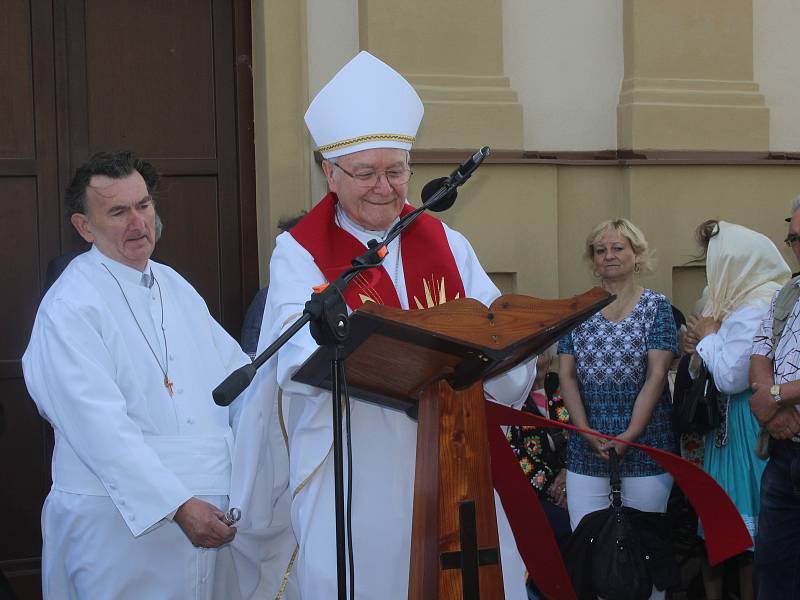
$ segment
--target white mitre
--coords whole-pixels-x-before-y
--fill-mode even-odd
[[[322,156],[327,159],[372,148],[396,148],[410,150],[424,112],[423,104],[413,87],[396,71],[366,51],[362,51],[342,68],[323,88],[312,101],[304,117],[307,126]]]

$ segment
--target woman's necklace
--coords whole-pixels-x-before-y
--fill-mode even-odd
[[[164,325],[164,312],[162,291],[158,282],[154,275],[152,275],[154,283],[158,286],[161,311],[161,330],[164,341],[165,355],[164,366],[162,366],[161,361],[150,343],[141,326],[137,318],[118,279],[104,263],[101,263],[117,284],[129,310],[140,332],[163,374],[163,384],[167,391],[170,397],[173,397],[173,382],[169,379],[168,372],[169,367],[167,342]]]

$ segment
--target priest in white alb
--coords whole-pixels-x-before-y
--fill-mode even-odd
[[[239,399],[230,409],[215,406],[210,393],[231,371],[250,361],[237,344],[210,315],[205,303],[189,283],[168,266],[149,260],[156,242],[154,188],[158,177],[152,166],[129,152],[99,153],[78,169],[65,197],[72,224],[93,247],[73,260],[43,298],[22,363],[27,387],[42,416],[52,424],[55,434],[52,470],[53,484],[42,513],[43,545],[42,580],[45,599],[237,599],[241,594],[237,574],[232,565],[230,543],[236,535],[228,509],[234,442],[233,415],[241,407]]]
[[[270,285],[259,347],[263,349],[300,315],[313,287],[336,278],[355,256],[362,255],[369,239],[382,239],[399,217],[412,209],[406,200],[410,176],[409,153],[423,114],[423,105],[413,88],[400,74],[367,52],[361,52],[340,70],[315,98],[304,118],[323,158],[322,166],[330,192],[289,232],[279,235],[270,264]],[[355,597],[364,600],[406,598],[408,589],[417,422],[402,412],[352,398],[352,466],[353,487],[352,516]],[[294,382],[291,377],[318,346],[306,327],[278,352],[271,373],[280,387],[280,413],[287,438],[290,460],[291,519],[299,546],[286,576],[297,578],[303,599],[334,598],[337,590],[331,402],[331,393]],[[364,272],[352,281],[344,296],[351,311],[370,301],[405,309],[419,309],[468,296],[488,305],[501,294],[482,268],[467,239],[431,216],[423,215],[388,247],[388,254],[380,268]],[[499,501],[497,511],[506,598],[517,600],[526,599],[524,569]],[[529,392],[536,369],[530,361],[485,384],[488,398],[509,405],[520,405]],[[269,372],[258,376],[255,387],[270,390]]]

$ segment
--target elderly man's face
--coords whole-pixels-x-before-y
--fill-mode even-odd
[[[387,230],[400,213],[407,195],[408,182],[401,184],[391,184],[385,174],[386,171],[397,173],[408,169],[408,153],[401,149],[380,148],[361,151],[339,157],[335,161],[341,168],[336,167],[329,161],[323,161],[323,167],[330,191],[336,193],[342,208],[350,219],[363,227],[372,230]],[[380,173],[379,180],[374,186],[365,185],[357,177],[371,173]]]
[[[794,236],[800,236],[800,210],[798,210],[793,213],[790,221],[788,233],[789,237]],[[800,263],[800,242],[791,243],[791,248],[797,259]]]
[[[83,238],[90,243],[94,243],[103,254],[119,262],[136,269],[143,271],[155,247],[155,224],[156,216],[154,202],[141,175],[135,171],[123,179],[113,179],[106,176],[93,176],[86,191],[86,214],[74,213],[70,220]]]

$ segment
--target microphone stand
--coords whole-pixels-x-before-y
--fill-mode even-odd
[[[388,244],[397,237],[425,210],[434,209],[439,202],[467,180],[491,150],[485,146],[472,157],[460,165],[433,195],[428,198],[421,206],[403,217],[393,226],[382,241],[369,240],[367,252],[352,260],[352,266],[339,275],[335,281],[317,286],[306,304],[302,315],[251,363],[240,368],[233,372],[213,390],[212,395],[216,405],[229,406],[250,383],[259,368],[265,363],[306,324],[310,322],[310,331],[316,342],[331,351],[331,366],[333,433],[338,600],[346,600],[347,584],[345,564],[345,546],[342,426],[342,400],[344,368],[340,353],[349,332],[349,319],[344,293],[349,283],[361,271],[381,265],[388,252]]]

